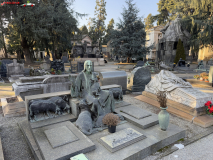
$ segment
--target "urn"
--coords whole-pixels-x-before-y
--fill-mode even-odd
[[[161,130],[166,131],[168,127],[169,123],[170,116],[168,112],[166,110],[168,107],[165,108],[161,107],[160,106],[161,110],[158,115],[159,123],[159,127],[160,125]]]

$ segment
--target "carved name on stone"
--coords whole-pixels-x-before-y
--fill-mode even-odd
[[[137,142],[147,137],[135,130],[131,128],[127,128],[127,129],[122,130],[113,134],[100,138],[100,143],[104,145],[110,152],[115,152],[127,146]]]

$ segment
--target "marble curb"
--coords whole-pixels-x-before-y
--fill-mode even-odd
[[[209,130],[196,135],[195,136],[188,139],[182,143],[184,146],[190,145],[191,144],[203,138],[204,138],[209,135],[213,133],[213,125]],[[180,149],[178,148],[173,146],[173,147],[170,148],[166,150],[163,154],[159,156],[156,160],[161,159],[166,156],[171,154],[176,151]]]

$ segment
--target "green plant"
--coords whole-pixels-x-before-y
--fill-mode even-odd
[[[57,73],[55,74],[61,75],[62,71],[61,70],[59,70],[55,72]]]
[[[105,115],[102,120],[103,124],[107,124],[106,125],[111,127],[112,126],[117,126],[117,125],[120,121],[118,116],[112,113],[109,113]]]
[[[200,75],[194,75],[193,77],[196,79],[200,78]]]
[[[55,69],[51,68],[51,72],[55,72]]]
[[[157,101],[159,102],[160,106],[160,107],[165,108],[167,107],[167,103],[166,92],[164,91],[158,91],[157,94]]]

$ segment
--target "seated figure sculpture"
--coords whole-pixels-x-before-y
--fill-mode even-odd
[[[102,119],[107,113],[111,113],[114,112],[114,106],[115,101],[114,100],[113,93],[110,91],[101,90],[96,75],[92,71],[92,62],[88,60],[84,62],[84,71],[80,72],[76,79],[72,84],[71,89],[71,95],[73,98],[76,97],[81,98],[79,105],[81,110],[81,112],[76,122],[76,126],[85,134],[89,135],[90,134],[95,130],[94,128],[102,127]]]

